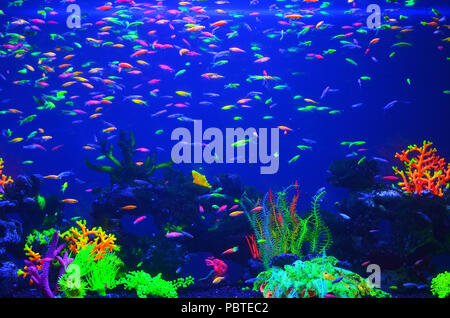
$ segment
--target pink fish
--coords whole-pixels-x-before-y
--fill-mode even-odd
[[[204,209],[202,205],[199,205],[199,211],[200,213],[204,213]]]
[[[165,235],[168,238],[175,238],[183,236],[183,233],[177,232],[170,232]]]
[[[135,151],[142,152],[149,152],[151,151],[147,148],[138,148],[134,150],[137,150]]]
[[[147,218],[146,216],[141,216],[137,218],[133,223],[133,224],[137,224],[137,223],[141,222]]]
[[[217,214],[218,213],[225,211],[227,209],[227,205],[224,205],[218,208],[220,209],[217,210]]]

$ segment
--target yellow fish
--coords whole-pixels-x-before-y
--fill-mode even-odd
[[[210,184],[208,182],[205,176],[201,174],[194,170],[192,170],[193,183],[198,185],[201,186],[208,188],[212,188]]]
[[[9,141],[9,142],[13,143],[17,143],[23,141],[23,138],[22,137],[18,137],[16,138],[15,138]]]
[[[180,96],[186,97],[187,96],[191,97],[191,93],[183,91],[176,91],[176,94]]]
[[[220,277],[216,277],[212,282],[213,284],[217,284],[224,280],[226,278],[224,277],[218,276]]]
[[[147,105],[147,102],[144,101],[139,99],[132,99],[132,102],[136,104],[142,104]]]

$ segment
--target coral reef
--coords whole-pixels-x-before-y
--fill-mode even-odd
[[[405,165],[405,171],[400,170],[396,167],[392,167],[395,173],[401,176],[402,180],[399,184],[406,193],[416,193],[420,195],[425,191],[429,191],[433,194],[439,196],[444,196],[443,189],[447,186],[450,179],[450,163],[446,164],[445,159],[436,155],[436,148],[429,148],[434,143],[424,140],[421,148],[416,145],[410,145],[407,150],[404,150],[400,153],[396,153],[395,157],[399,159]],[[415,151],[418,153],[414,156]],[[408,156],[412,156],[412,158],[408,158]]]
[[[438,274],[437,276],[432,279],[431,283],[431,287],[430,289],[433,295],[437,295],[440,298],[445,298],[450,296],[450,272],[446,272]]]
[[[74,253],[79,253],[81,249],[89,245],[93,245],[94,260],[96,261],[104,257],[107,252],[111,252],[117,250],[118,246],[115,244],[116,238],[113,234],[108,234],[100,228],[102,227],[89,229],[86,226],[86,220],[80,220],[75,223],[81,228],[81,232],[75,227],[70,228],[69,230],[60,235],[67,241],[69,246],[69,250]]]
[[[4,162],[3,158],[0,158],[0,199],[3,192],[4,192],[5,186],[9,184],[14,182],[14,181],[11,176],[7,176],[4,174],[3,173],[4,166]]]
[[[42,258],[38,253],[34,253],[29,247],[25,248],[30,259],[25,260],[25,271],[19,271],[17,275],[25,277],[29,275],[32,282],[37,285],[38,288],[44,297],[53,298],[60,293],[57,286],[52,290],[50,286],[50,271],[52,264],[55,259],[59,262],[60,267],[58,276],[58,280],[63,275],[67,266],[74,260],[68,256],[68,252],[64,252],[63,256],[59,256],[65,244],[58,245],[59,237],[59,233],[55,231],[52,238],[44,258]]]
[[[134,271],[126,274],[126,276],[119,281],[119,284],[123,284],[125,289],[135,289],[138,297],[141,298],[147,298],[149,295],[158,297],[171,298],[178,298],[177,289],[184,288],[194,283],[193,277],[180,278],[174,281],[166,281],[161,278],[161,273],[153,277],[149,274],[143,271]]]
[[[336,266],[338,260],[333,257],[318,257],[307,261],[297,260],[291,265],[285,265],[284,268],[276,267],[271,268],[259,274],[254,284],[254,290],[259,290],[266,298],[357,298],[370,296],[375,297],[386,297],[390,295],[374,288],[363,278],[357,274],[345,269]]]

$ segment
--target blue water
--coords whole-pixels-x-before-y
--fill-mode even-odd
[[[441,157],[450,158],[450,137],[448,133],[449,97],[450,83],[448,79],[449,45],[442,40],[449,37],[448,22],[442,21],[440,28],[420,25],[421,21],[431,22],[436,15],[430,9],[438,9],[444,16],[450,12],[446,2],[418,1],[415,6],[405,7],[403,1],[396,3],[379,2],[384,15],[396,20],[381,22],[402,28],[395,30],[372,30],[364,26],[367,16],[364,8],[375,1],[357,1],[355,6],[335,1],[328,7],[315,11],[314,16],[297,20],[297,25],[281,25],[279,21],[290,21],[282,16],[300,9],[318,8],[321,3],[308,3],[297,1],[261,1],[256,5],[250,5],[248,1],[235,1],[222,5],[209,1],[196,1],[191,4],[207,7],[208,21],[197,21],[217,37],[216,48],[209,47],[200,32],[186,32],[184,24],[173,21],[187,16],[196,17],[194,11],[171,15],[163,9],[144,14],[123,3],[124,13],[130,15],[129,22],[144,21],[143,26],[131,27],[154,53],[132,58],[136,42],[119,38],[127,33],[125,28],[112,23],[95,24],[121,8],[115,8],[104,12],[94,9],[104,2],[78,1],[82,15],[82,28],[70,30],[65,25],[67,3],[54,1],[25,1],[22,7],[7,7],[5,0],[0,7],[6,13],[0,17],[2,36],[7,32],[23,34],[32,25],[37,26],[36,35],[26,35],[26,41],[32,48],[22,56],[16,58],[13,52],[4,48],[0,60],[0,110],[19,109],[22,114],[0,114],[0,128],[4,131],[0,141],[0,155],[5,161],[7,175],[31,174],[48,175],[68,171],[74,172],[64,196],[77,199],[79,204],[65,207],[66,216],[83,215],[88,218],[94,196],[85,189],[109,187],[108,175],[90,171],[83,162],[85,157],[96,163],[107,162],[94,160],[101,153],[81,148],[89,144],[96,144],[95,139],[116,136],[119,130],[134,131],[138,147],[145,147],[158,153],[158,161],[168,161],[174,142],[170,138],[171,132],[178,127],[193,129],[193,123],[180,121],[167,115],[180,113],[187,117],[203,121],[203,128],[272,128],[282,125],[293,129],[286,134],[280,134],[279,171],[273,175],[260,175],[260,164],[181,164],[173,166],[190,174],[191,170],[199,171],[211,180],[218,174],[228,173],[239,175],[244,183],[264,192],[270,189],[278,190],[298,180],[301,191],[300,206],[306,207],[318,188],[327,187],[327,198],[322,205],[335,213],[334,202],[346,195],[346,190],[333,187],[327,181],[331,162],[344,158],[354,150],[339,144],[343,141],[366,141],[358,158],[382,157],[389,162],[380,164],[380,177],[393,175],[392,166],[400,165],[393,155],[411,144],[421,144],[423,140],[433,141]],[[68,63],[95,87],[91,90],[78,83],[65,88],[60,85],[74,79],[57,77],[67,68],[57,68],[62,63]],[[54,90],[67,90],[66,99],[56,102],[54,110],[37,110],[33,96],[40,98],[44,94],[54,94]],[[86,106],[85,102],[99,94],[116,97],[111,104],[102,104],[101,117],[94,119],[88,118],[97,106]],[[38,56],[31,56],[32,52],[55,52],[56,60],[45,63],[56,71],[48,72],[38,68]],[[36,12],[50,6],[59,14],[45,17],[46,24],[29,22],[24,25],[10,25],[17,18],[27,20],[44,18]],[[219,58],[230,61],[225,65],[213,67],[214,54],[236,46],[246,51]],[[59,194],[63,181],[43,180],[41,190],[42,195]],[[330,115],[328,111],[300,112],[297,108],[312,105],[305,98],[311,99],[340,113]],[[52,140],[33,139],[15,143],[9,141],[16,137],[24,137],[41,127]],[[264,71],[281,79],[264,85],[261,81],[246,82],[249,75],[263,75]],[[113,61],[130,63],[143,74],[133,75],[110,66]],[[262,92],[261,99],[249,101],[250,108],[240,108],[237,102],[253,91]],[[91,45],[85,38],[92,38],[124,44],[124,48]],[[115,82],[121,89],[92,80],[93,77],[121,76]],[[142,95],[147,105],[137,105],[123,98],[132,95]],[[34,83],[44,72],[48,76],[48,88],[36,87]],[[225,78],[207,80],[200,76],[208,72],[218,73]],[[175,9],[180,7],[176,1],[160,1],[164,8]],[[179,56],[181,47],[197,52],[199,56]],[[69,116],[61,111],[82,109],[88,114]],[[33,114],[38,115],[32,122],[19,125],[18,120]],[[169,49],[151,48],[154,41],[175,46]],[[175,30],[169,28],[169,23],[155,24],[148,18],[168,19]],[[255,63],[255,53],[272,58],[264,63]],[[22,148],[33,143],[43,145],[47,151]],[[228,20],[227,25],[214,29],[210,24],[220,20]],[[36,72],[18,73],[26,64],[34,66]],[[109,126],[105,122],[119,129],[107,135],[101,131]],[[100,27],[113,26],[109,34],[99,35]],[[183,109],[166,105],[187,102],[189,106]],[[189,91],[192,97],[177,96],[174,91]],[[397,42],[409,42],[411,47],[391,47]],[[304,35],[297,34],[308,24],[314,27]],[[50,34],[61,34],[66,40],[51,40]],[[161,71],[159,64],[169,65],[174,72]],[[311,145],[312,150],[299,151],[297,145]],[[92,67],[104,69],[98,74],[87,73]],[[344,47],[340,40],[348,41],[359,47]],[[307,58],[309,53],[322,55],[325,59]],[[32,82],[17,86],[14,81],[28,79]],[[240,83],[239,88],[223,88],[229,83]],[[328,85],[331,89],[322,100],[320,95]],[[324,21],[326,28],[314,29],[319,21]],[[233,110],[220,110],[225,105],[237,105]],[[380,42],[369,46],[369,40],[380,37]],[[137,153],[135,160],[143,160],[147,154]],[[350,33],[346,38],[336,40],[333,36]],[[277,11],[268,7],[277,4],[281,16],[276,16]],[[274,85],[287,85],[287,89],[275,90]],[[148,92],[158,88],[157,97],[152,97]],[[287,162],[299,153],[300,158],[291,164]],[[385,111],[386,104],[396,100],[395,105]],[[151,85],[146,82],[160,78],[159,84]],[[229,39],[227,35],[235,30],[239,34]],[[150,116],[162,110],[168,111],[157,117]],[[150,65],[138,65],[137,60],[145,60]],[[175,73],[186,68],[185,73],[175,78]],[[217,93],[219,97],[208,97],[203,93]],[[74,51],[56,50],[64,45]],[[75,96],[73,107],[65,103]],[[357,81],[362,76],[370,76],[370,80]],[[75,54],[69,61],[62,58],[69,54]],[[88,67],[81,66],[88,61],[96,62]],[[2,46],[11,38],[1,37]],[[335,49],[336,53],[324,54],[327,49]],[[358,66],[351,65],[346,58],[356,61]],[[12,137],[5,135],[8,128],[13,131]],[[260,51],[252,51],[251,45],[259,46]],[[215,9],[224,9],[226,14],[216,13]],[[200,105],[201,101],[210,101],[212,105]],[[360,9],[352,14],[345,11],[356,8]],[[58,145],[64,146],[56,151],[49,150]],[[26,160],[35,161],[30,165],[21,164]],[[232,17],[229,13],[238,13],[243,17]],[[399,32],[409,26],[412,32]],[[311,40],[311,46],[298,45]],[[353,26],[357,22],[363,23],[362,27]],[[59,24],[47,24],[50,19]],[[293,10],[284,6],[294,4]],[[356,109],[351,105],[364,104]],[[156,29],[154,36],[147,33]],[[75,177],[86,183],[77,183]],[[233,120],[238,115],[243,120]]]

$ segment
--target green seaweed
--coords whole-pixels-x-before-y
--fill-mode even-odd
[[[133,161],[133,157],[136,151],[135,148],[136,146],[134,134],[131,132],[127,133],[121,130],[119,137],[118,145],[122,156],[122,161],[116,158],[113,153],[113,144],[108,144],[107,140],[103,140],[99,142],[101,152],[105,157],[111,161],[112,165],[95,165],[85,158],[85,162],[88,167],[94,171],[106,173],[110,175],[110,180],[112,184],[128,184],[137,179],[141,179],[143,180],[153,175],[156,170],[172,167],[172,161],[156,164],[156,153],[152,156],[148,156],[142,165],[138,165]]]

